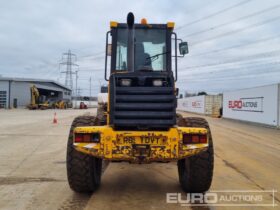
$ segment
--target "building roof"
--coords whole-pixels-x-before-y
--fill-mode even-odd
[[[27,78],[22,78],[6,77],[1,77],[0,75],[0,81],[8,81],[25,82],[34,82],[47,83],[51,83],[63,88],[71,91],[71,89],[65,86],[60,83],[53,80],[43,79]]]

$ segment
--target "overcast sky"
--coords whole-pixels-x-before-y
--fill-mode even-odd
[[[280,83],[280,44],[279,40],[280,30],[280,0],[274,0],[187,0],[168,1],[164,0],[144,0],[140,1],[124,0],[120,1],[114,0],[105,1],[87,0],[76,1],[72,0],[41,1],[37,0],[16,0],[10,1],[1,0],[0,15],[0,76],[52,79],[64,83],[66,75],[59,72],[65,67],[58,68],[63,53],[69,49],[77,55],[77,63],[80,67],[78,85],[83,95],[89,95],[89,78],[92,77],[92,96],[99,91],[99,84],[105,84],[103,79],[104,65],[105,34],[109,29],[109,21],[114,20],[120,22],[125,22],[127,13],[132,11],[138,23],[144,16],[150,23],[165,23],[172,20],[176,23],[175,30],[180,37],[189,42],[189,55],[179,61],[179,80],[177,85],[182,92],[186,91],[191,92],[206,91],[212,93],[276,83]]]

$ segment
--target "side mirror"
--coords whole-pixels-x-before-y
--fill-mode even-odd
[[[111,56],[112,50],[112,44],[107,44],[107,56]]]
[[[182,42],[180,43],[179,44],[179,51],[181,55],[184,55],[189,53],[188,47],[188,43],[186,42]]]

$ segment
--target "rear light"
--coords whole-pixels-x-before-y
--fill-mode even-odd
[[[207,135],[200,135],[200,143],[207,143]]]
[[[200,140],[199,142],[200,138],[198,135],[193,135],[192,138],[192,143],[200,143]]]
[[[207,135],[201,134],[183,134],[183,144],[192,144],[207,143]]]
[[[74,141],[76,143],[99,143],[100,141],[100,134],[98,133],[93,133],[89,134],[85,133],[75,133],[74,136],[75,136]]]
[[[76,133],[75,136],[75,142],[83,142],[83,134],[80,134]]]
[[[86,142],[91,142],[91,135],[89,134],[85,134],[87,135],[83,135],[83,141]]]

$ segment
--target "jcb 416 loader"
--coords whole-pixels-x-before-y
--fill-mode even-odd
[[[130,12],[127,17],[127,23],[110,22],[110,30],[106,35],[105,79],[108,83],[108,101],[99,105],[97,117],[89,116],[80,116],[73,121],[69,136],[67,152],[67,172],[69,185],[75,192],[93,192],[100,186],[102,171],[102,164],[107,161],[124,161],[132,163],[144,163],[177,161],[180,184],[185,192],[205,192],[210,188],[213,172],[213,144],[210,129],[207,121],[202,118],[184,118],[176,112],[178,89],[174,87],[177,80],[177,57],[184,57],[188,52],[188,44],[179,39],[174,31],[174,22],[169,22],[165,24],[150,24],[143,18],[139,24],[134,24],[134,15]],[[107,66],[110,66],[110,72],[107,71]],[[178,50],[180,54],[176,55]]]

